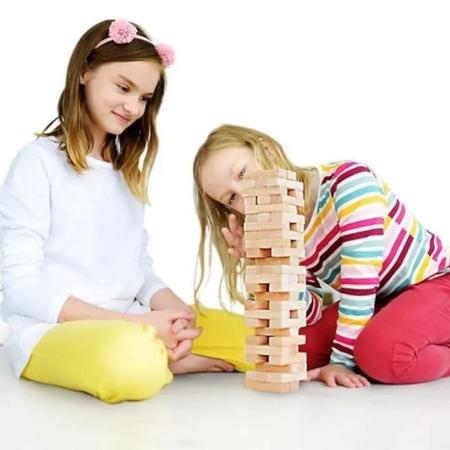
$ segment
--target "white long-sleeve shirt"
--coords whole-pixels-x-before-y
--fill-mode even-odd
[[[0,261],[3,301],[0,306],[1,317],[10,325],[10,333],[5,345],[5,351],[16,375],[20,376],[28,361],[34,347],[45,332],[56,324],[60,312],[67,298],[72,295],[97,306],[124,313],[150,307],[149,303],[153,293],[167,286],[154,274],[151,257],[147,253],[148,236],[144,229],[145,205],[131,193],[121,172],[114,170],[110,163],[87,156],[88,170],[78,175],[68,163],[66,155],[54,140],[47,138],[38,138],[21,149],[12,162],[0,192]]]

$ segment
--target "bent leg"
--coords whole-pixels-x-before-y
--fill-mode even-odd
[[[371,378],[386,383],[397,384],[426,382],[450,375],[450,274],[438,278],[426,281],[408,288],[396,297],[384,308],[373,317],[358,338],[355,344],[355,357],[358,367]]]
[[[127,400],[140,400],[148,398],[159,392],[163,386],[171,382],[173,377],[168,368],[167,353],[163,343],[155,337],[155,331],[153,327],[125,321],[111,321],[81,320],[59,324],[45,333],[33,351],[30,359],[22,374],[26,379],[88,393],[108,403],[115,403]]]
[[[194,307],[197,318],[197,326],[204,328],[202,334],[194,341],[192,353],[199,355],[225,360],[235,365],[236,370],[244,372],[254,369],[254,365],[245,361],[244,351],[246,337],[254,334],[254,329],[246,326],[244,316],[240,314],[231,313],[223,310],[202,307],[201,309]],[[336,303],[323,310],[322,317],[316,324],[300,329],[300,334],[305,335],[306,345],[299,346],[299,351],[307,353],[307,365],[309,370],[328,364],[337,323],[337,315],[338,304]]]

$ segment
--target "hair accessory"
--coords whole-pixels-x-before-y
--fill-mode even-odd
[[[164,67],[168,67],[172,65],[173,64],[175,59],[175,55],[174,51],[172,47],[166,44],[156,44],[155,47],[162,60],[162,62]]]
[[[127,44],[131,42],[135,39],[139,39],[153,44],[149,39],[144,36],[137,34],[137,28],[125,19],[117,19],[112,22],[109,28],[109,36],[101,41],[94,47],[95,49],[107,43],[112,41],[117,44]],[[173,48],[165,44],[159,44],[154,46],[161,58],[164,67],[168,67],[174,63],[174,52]]]

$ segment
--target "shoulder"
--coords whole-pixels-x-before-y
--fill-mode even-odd
[[[23,168],[42,166],[47,168],[54,164],[55,161],[61,159],[63,152],[60,150],[58,142],[49,138],[36,138],[21,147],[13,159],[11,165],[11,169],[18,167]]]
[[[350,160],[346,160],[325,164],[320,166],[325,178],[329,183],[329,189],[333,195],[339,190],[346,186],[350,187],[351,186],[367,184],[369,182],[377,182],[376,175],[372,168],[362,162]]]

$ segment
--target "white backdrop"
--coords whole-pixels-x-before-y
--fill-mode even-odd
[[[191,166],[196,149],[212,128],[224,123],[235,123],[260,129],[272,135],[282,143],[293,161],[302,166],[349,158],[367,162],[415,212],[419,220],[450,243],[450,214],[447,205],[450,102],[450,64],[449,60],[450,24],[450,2],[429,0],[327,1],[197,1],[97,1],[69,3],[40,0],[10,3],[0,29],[1,66],[0,77],[2,95],[0,173],[2,179],[15,152],[54,117],[70,53],[82,33],[98,21],[109,18],[126,18],[142,25],[157,42],[170,43],[176,50],[176,64],[168,70],[168,89],[159,119],[160,151],[151,179],[152,208],[148,210],[147,227],[151,234],[150,249],[158,273],[185,301],[191,301],[198,236],[198,227],[193,204]],[[209,306],[218,306],[216,291],[220,272],[217,265],[202,300]]]

